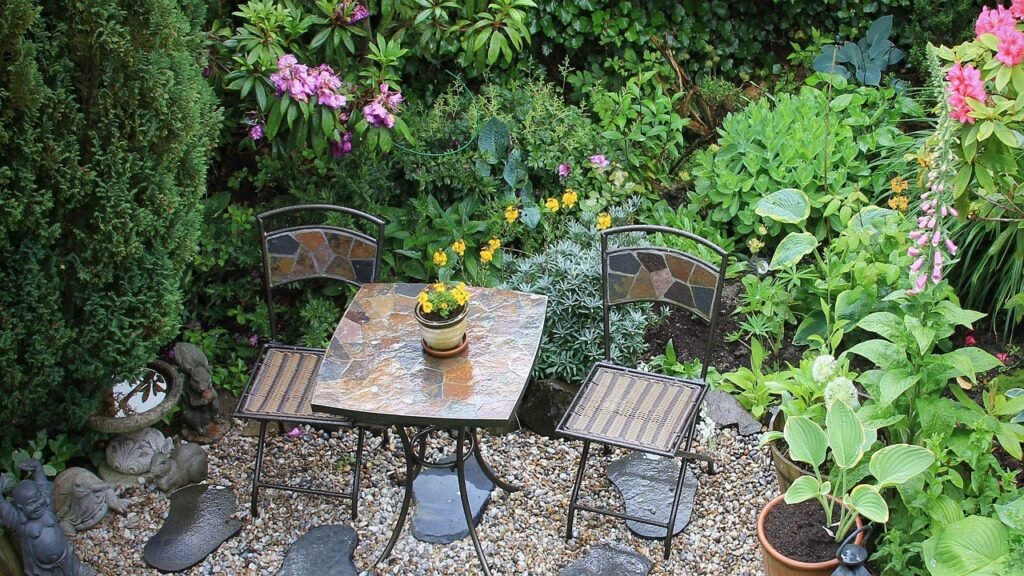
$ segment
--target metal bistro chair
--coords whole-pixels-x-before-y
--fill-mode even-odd
[[[594,366],[572,402],[557,429],[563,436],[583,440],[582,453],[569,504],[566,539],[572,539],[574,519],[578,509],[665,528],[664,558],[669,559],[675,520],[689,459],[707,461],[710,473],[715,473],[711,457],[690,452],[694,429],[707,388],[705,381],[718,315],[719,304],[728,257],[726,252],[711,242],[687,232],[665,227],[636,225],[612,228],[602,232],[601,243],[605,359]],[[681,379],[618,366],[611,362],[611,335],[609,315],[611,307],[631,302],[658,302],[683,307],[708,321],[709,327],[699,380]],[[615,511],[577,503],[592,441],[668,457],[682,456],[682,461],[667,523]],[[625,233],[659,233],[686,238],[713,251],[722,258],[718,267],[679,250],[661,247],[625,247],[609,249],[609,238]]]
[[[251,493],[251,515],[258,516],[258,495],[261,488],[283,490],[351,500],[352,519],[357,517],[361,460],[365,432],[363,428],[342,417],[312,411],[311,402],[317,373],[325,353],[322,349],[291,346],[278,343],[273,293],[275,289],[296,282],[318,279],[331,279],[355,285],[378,281],[381,267],[381,243],[384,233],[384,221],[356,210],[333,205],[298,205],[269,211],[257,216],[263,260],[263,279],[270,322],[271,340],[265,344],[236,410],[235,417],[261,421]],[[351,492],[335,492],[263,481],[261,476],[268,423],[288,421],[322,427],[355,427],[358,434]],[[283,225],[278,228],[269,228],[268,221],[285,216],[299,216],[308,219],[314,212],[324,216],[335,213],[345,215],[375,231],[375,236],[357,230],[324,224]]]

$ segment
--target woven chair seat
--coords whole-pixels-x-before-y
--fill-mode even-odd
[[[702,397],[703,383],[643,372],[599,362],[582,385],[573,403],[558,428],[558,432],[568,437],[594,441],[666,456],[674,456],[685,438],[685,434],[697,412],[697,406]]]
[[[266,420],[294,419],[299,420],[315,420],[330,423],[347,423],[344,417],[312,411],[311,400],[315,386],[315,378],[325,353],[323,350],[270,345],[265,347],[257,372],[253,376],[247,389],[240,401],[236,414],[241,417]]]

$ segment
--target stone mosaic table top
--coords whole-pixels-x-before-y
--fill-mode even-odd
[[[417,295],[424,284],[364,284],[356,295],[337,327],[320,368],[312,401],[314,410],[340,414],[362,422],[388,424],[437,424],[483,426],[506,424],[513,416],[523,394],[540,344],[546,307],[546,296],[494,289],[472,287],[468,320],[468,350],[453,358],[434,358],[423,352],[414,311]]]

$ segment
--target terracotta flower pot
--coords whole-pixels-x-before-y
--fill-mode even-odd
[[[449,352],[460,348],[466,344],[466,338],[468,306],[463,306],[460,312],[440,320],[431,320],[424,317],[422,313],[421,307],[418,303],[415,310],[415,316],[419,324],[421,337],[424,344],[424,348],[428,353],[439,352]]]
[[[762,551],[765,576],[830,576],[839,566],[839,561],[833,558],[826,562],[808,563],[788,558],[775,549],[768,541],[765,534],[765,522],[770,510],[782,502],[785,495],[780,495],[769,502],[760,513],[757,523],[757,535]],[[856,544],[863,545],[863,533],[859,533],[855,540]],[[859,516],[855,521],[855,528],[861,528],[863,524]],[[839,546],[837,542],[836,546],[837,550]]]

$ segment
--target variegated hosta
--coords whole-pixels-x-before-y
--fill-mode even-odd
[[[889,520],[889,509],[880,491],[886,488],[900,485],[928,469],[934,460],[934,455],[927,448],[905,444],[895,444],[884,447],[873,453],[868,463],[868,471],[875,481],[856,483],[864,474],[854,472],[877,439],[876,430],[864,426],[853,409],[845,402],[836,399],[827,409],[825,430],[811,419],[798,416],[787,420],[783,432],[769,432],[762,436],[761,444],[782,438],[788,443],[790,459],[810,466],[814,472],[813,476],[803,476],[794,482],[785,495],[785,503],[794,504],[816,498],[821,504],[826,518],[826,528],[838,543],[848,534],[858,515],[878,524]],[[833,503],[832,498],[842,502],[840,518],[833,520]],[[822,467],[828,460],[832,468],[823,476]]]

